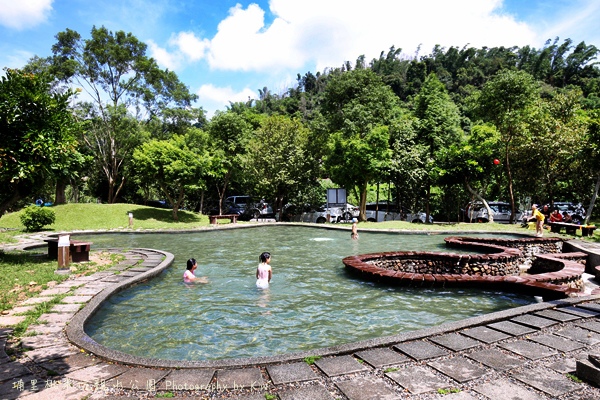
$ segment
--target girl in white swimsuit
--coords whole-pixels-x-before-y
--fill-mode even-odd
[[[257,282],[256,280],[256,285],[258,288],[265,289],[269,287],[269,283],[272,277],[272,270],[270,264],[271,260],[271,256],[269,252],[263,252],[259,258],[260,262],[257,269],[256,274]]]

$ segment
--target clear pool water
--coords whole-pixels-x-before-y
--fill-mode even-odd
[[[212,231],[194,233],[93,235],[84,238],[93,242],[93,247],[141,247],[165,250],[175,255],[174,265],[152,280],[125,290],[110,298],[85,328],[89,336],[105,346],[138,356],[166,359],[203,360],[274,355],[331,346],[419,329],[530,303],[532,298],[515,294],[469,289],[439,289],[395,287],[362,281],[347,273],[341,261],[345,256],[372,252],[405,250],[446,251],[442,235],[413,235],[360,232],[360,240],[350,240],[350,232],[297,226],[265,226],[255,228]],[[273,279],[269,290],[255,288],[255,275],[259,254],[264,251],[272,252]],[[182,280],[186,259],[195,257],[199,263],[196,276],[207,276],[211,282],[205,285],[185,285]]]

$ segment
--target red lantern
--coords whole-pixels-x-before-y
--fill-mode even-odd
[[[494,165],[499,165],[500,163],[499,159],[494,159],[493,161]]]

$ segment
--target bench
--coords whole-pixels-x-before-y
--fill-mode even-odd
[[[566,233],[569,234],[574,235],[576,234],[576,230],[580,229],[581,225],[571,223],[557,222],[547,222],[550,227],[551,232],[557,233],[561,233],[562,229],[565,229]]]
[[[593,236],[593,233],[597,226],[590,225],[584,226],[576,224],[571,223],[557,222],[549,222],[551,232],[557,233],[561,233],[561,230],[564,228],[567,234],[576,235],[576,230],[581,229],[582,233],[582,236]]]
[[[238,215],[236,214],[225,214],[223,215],[210,215],[209,217],[211,226],[212,225],[216,225],[218,219],[230,219],[230,222],[235,224],[237,221]]]
[[[84,262],[89,261],[89,255],[90,249],[92,242],[87,242],[75,240],[70,240],[69,250],[71,261],[75,263]],[[53,239],[45,239],[44,241],[48,243],[48,258],[54,260],[58,260],[58,238]]]
[[[582,236],[589,236],[589,237],[593,236],[594,232],[594,231],[596,228],[596,226],[590,225],[592,226],[587,225],[589,226],[581,226],[582,234]]]

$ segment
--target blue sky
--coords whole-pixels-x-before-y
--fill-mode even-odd
[[[582,41],[600,47],[600,0],[370,0],[279,0],[241,1],[219,0],[0,0],[0,67],[22,67],[32,55],[48,56],[56,34],[70,27],[87,39],[92,26],[104,26],[113,31],[121,30],[132,33],[148,45],[148,54],[156,59],[162,67],[174,70],[191,91],[199,95],[198,104],[211,114],[232,102],[258,97],[258,89],[267,86],[273,93],[281,93],[294,84],[298,73],[323,71],[326,67],[337,67],[347,60],[354,62],[363,53],[368,61],[392,47],[401,48],[408,58],[414,56],[417,46],[421,46],[420,54],[428,54],[436,43],[443,46],[525,46],[542,47],[547,39],[570,38],[576,43]]]

